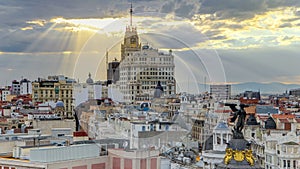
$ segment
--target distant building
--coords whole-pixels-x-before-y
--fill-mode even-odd
[[[102,91],[103,93],[103,85],[99,83],[94,83],[94,80],[92,79],[90,73],[89,76],[85,83],[77,83],[73,85],[73,94],[74,106],[76,107],[80,104],[89,100],[94,99],[101,99],[103,96]]]
[[[13,80],[11,86],[11,94],[14,95],[19,95],[20,93],[20,82],[16,80]]]
[[[21,95],[32,94],[32,85],[31,81],[30,81],[27,79],[22,79],[20,82],[20,93]]]
[[[0,93],[1,97],[0,96],[1,101],[7,101],[7,96],[12,94],[11,93],[10,87],[7,86],[7,87],[0,89]]]
[[[119,75],[120,77],[119,72],[120,72],[119,69],[120,62],[116,59],[115,60],[109,63],[108,62],[107,77],[107,82],[108,84],[115,83],[119,80]]]
[[[220,85],[210,85],[210,94],[214,96],[216,99],[217,100],[226,100],[230,99],[231,95],[231,85],[227,84],[228,85],[222,84]]]
[[[65,106],[65,110],[68,118],[73,118],[73,113],[72,115],[74,105],[73,104],[73,84],[77,82],[76,81],[67,77],[63,76],[49,76],[48,79],[40,79],[40,78],[36,81],[32,82],[32,98],[33,104],[48,102],[53,101],[55,102],[59,100],[63,102]]]
[[[260,100],[261,98],[260,92],[258,91],[259,92],[251,91],[246,91],[242,94],[243,96],[241,97],[249,99],[256,99]]]
[[[248,91],[244,91],[246,92],[242,93],[240,99],[239,99],[241,104],[253,104],[251,105],[257,104],[259,103],[261,99],[260,92]]]
[[[298,89],[293,89],[289,91],[289,94],[295,96],[300,97],[300,88]]]

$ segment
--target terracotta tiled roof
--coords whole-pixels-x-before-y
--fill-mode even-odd
[[[291,119],[295,118],[295,115],[293,114],[274,114],[271,116],[275,119]]]
[[[260,121],[264,121],[268,119],[269,116],[267,115],[257,115],[257,117]]]
[[[248,115],[249,114],[255,114],[256,112],[256,106],[252,106],[244,108]]]

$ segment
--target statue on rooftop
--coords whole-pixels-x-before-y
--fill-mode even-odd
[[[234,128],[233,133],[233,138],[236,139],[243,139],[244,137],[243,138],[242,130],[244,127],[246,115],[246,111],[244,109],[245,107],[249,107],[248,105],[244,104],[240,104],[240,109],[238,109],[236,108],[236,104],[226,103],[225,106],[229,106],[234,113],[232,119],[231,117],[230,122],[235,122],[237,118],[237,121]]]

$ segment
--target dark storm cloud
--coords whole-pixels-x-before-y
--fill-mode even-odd
[[[251,18],[256,14],[258,14],[269,10],[273,8],[292,6],[290,7],[299,6],[300,6],[300,1],[298,0],[201,0],[201,8],[199,9],[199,13],[206,14],[216,14],[217,19],[236,19],[238,20]]]
[[[204,7],[200,9],[200,12],[205,13],[214,13],[218,11],[220,11],[232,9],[240,11],[257,11],[261,10],[265,8],[265,4],[263,0],[206,0],[202,2],[202,7]]]
[[[290,6],[300,6],[300,1],[298,0],[265,0],[266,3],[269,8],[285,7]]]

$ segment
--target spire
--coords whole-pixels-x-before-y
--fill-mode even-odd
[[[130,15],[130,25],[132,28],[132,16],[133,12],[132,5],[132,0],[131,2]]]
[[[108,70],[108,50],[106,48],[106,66]]]

